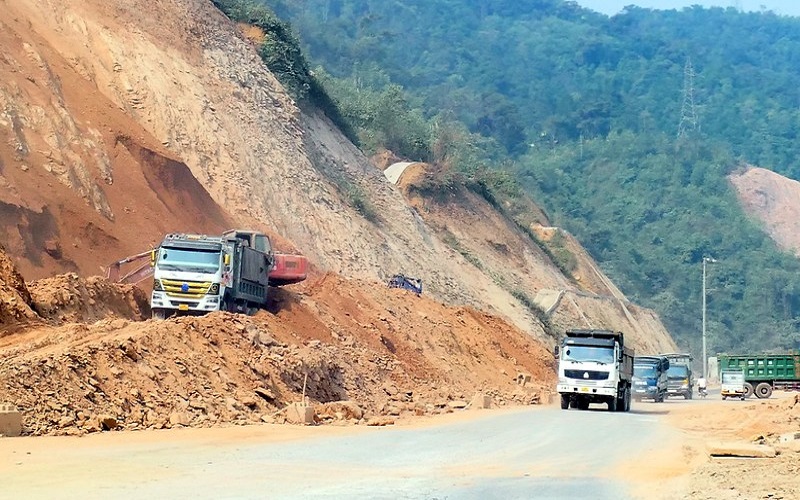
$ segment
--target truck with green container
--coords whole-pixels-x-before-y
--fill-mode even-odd
[[[795,391],[800,391],[800,352],[781,354],[760,354],[734,355],[722,354],[717,356],[720,373],[727,370],[743,370],[745,382],[744,386],[745,397],[749,397],[754,394],[759,398],[769,398],[774,390]]]

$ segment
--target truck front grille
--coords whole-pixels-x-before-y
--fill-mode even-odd
[[[169,297],[188,298],[201,298],[206,294],[211,286],[211,282],[184,281],[163,279],[161,281],[164,290]]]
[[[602,371],[582,370],[565,370],[564,373],[567,378],[583,380],[607,380],[609,377],[609,372]]]

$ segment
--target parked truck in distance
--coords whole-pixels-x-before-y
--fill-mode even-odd
[[[718,363],[720,371],[733,370],[742,370],[744,374],[744,396],[749,397],[754,394],[759,398],[769,398],[774,390],[791,390],[800,391],[800,352],[781,354],[718,355]]]
[[[561,348],[555,346],[555,355],[559,357],[558,380],[557,390],[560,395],[562,409],[574,408],[586,410],[591,403],[606,403],[610,411],[630,411],[634,351],[624,344],[624,333],[607,330],[568,330],[565,335]]]
[[[667,373],[668,383],[668,396],[682,396],[686,399],[693,399],[693,387],[694,383],[692,367],[693,356],[688,353],[672,353],[663,355],[669,360],[669,368]]]
[[[634,359],[633,372],[633,397],[635,401],[640,401],[643,399],[651,399],[657,403],[664,402],[667,397],[668,385],[668,377],[667,375],[670,364],[669,360],[663,356],[636,356]]]

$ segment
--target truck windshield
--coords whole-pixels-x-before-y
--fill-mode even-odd
[[[744,377],[743,373],[730,373],[722,372],[722,378],[721,382],[724,384],[735,384],[744,382]]]
[[[688,378],[688,366],[684,365],[675,364],[671,364],[667,372],[669,378]]]
[[[656,371],[654,366],[650,365],[634,365],[634,376],[641,378],[654,378],[656,375]]]
[[[220,264],[220,250],[179,249],[166,247],[159,250],[158,266],[164,270],[173,270],[191,272],[206,272],[213,271],[219,268]]]
[[[614,363],[614,349],[607,347],[568,345],[564,351],[564,359],[571,361],[591,361],[606,364]]]

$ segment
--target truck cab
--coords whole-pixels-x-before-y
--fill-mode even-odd
[[[557,390],[560,395],[562,409],[576,408],[583,410],[588,409],[591,403],[606,403],[610,411],[630,411],[631,387],[633,368],[633,350],[625,346],[623,333],[606,330],[571,330],[566,332],[561,348],[556,347],[555,352],[559,357],[558,380]]]
[[[693,357],[687,353],[676,353],[674,354],[667,354],[663,355],[670,361],[670,366],[667,372],[668,380],[668,396],[682,396],[686,399],[692,399],[694,382],[691,364]]]
[[[634,358],[633,385],[633,396],[635,401],[640,401],[643,399],[651,399],[657,403],[664,402],[667,396],[668,388],[668,378],[667,374],[670,364],[668,358],[661,356],[638,356]]]
[[[745,380],[744,370],[740,369],[736,370],[732,369],[725,369],[720,372],[721,390],[720,390],[722,399],[724,400],[730,397],[742,400],[746,399]]]
[[[245,230],[231,230],[221,236],[212,236],[192,234],[168,234],[150,256],[154,279],[151,301],[152,317],[161,319],[177,314],[201,314],[221,310],[251,314],[267,305],[269,275],[274,265],[274,256],[269,238],[263,233]]]
[[[151,258],[154,279],[151,300],[152,317],[161,319],[177,313],[204,313],[219,310],[222,305],[222,287],[226,248],[222,238],[203,235],[177,234],[167,234],[157,249],[152,251]]]

